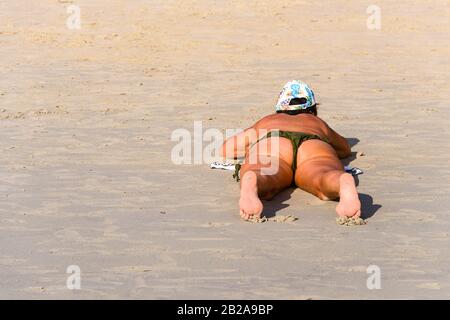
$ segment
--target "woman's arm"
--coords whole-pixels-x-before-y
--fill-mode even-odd
[[[227,139],[223,144],[219,152],[221,157],[226,158],[231,158],[235,159],[245,157],[247,151],[250,145],[257,141],[258,137],[257,138],[256,130],[252,127],[251,127],[238,134]]]
[[[327,125],[328,129],[328,136],[331,144],[337,153],[338,157],[341,159],[347,158],[347,157],[351,156],[351,150],[350,146],[347,141],[344,137],[340,135]]]

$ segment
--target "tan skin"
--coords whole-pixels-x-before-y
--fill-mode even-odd
[[[228,139],[221,148],[221,156],[228,158],[237,158],[246,157],[240,171],[241,181],[241,193],[239,202],[240,214],[243,219],[248,219],[253,216],[260,216],[263,209],[261,199],[270,200],[278,193],[291,186],[293,179],[296,186],[324,200],[340,199],[335,211],[340,216],[359,217],[361,213],[361,206],[353,177],[345,171],[340,159],[346,158],[351,155],[350,147],[346,139],[338,134],[317,116],[307,113],[292,115],[278,113],[266,116],[239,134]],[[330,144],[317,139],[305,141],[301,144],[297,153],[297,163],[296,172],[292,171],[293,153],[292,144],[289,139],[274,137],[264,139],[253,145],[269,131],[278,130],[300,132],[317,135],[323,138],[327,138]],[[274,163],[278,164],[276,172],[269,174],[263,170]],[[278,143],[278,148],[273,148],[274,143]]]

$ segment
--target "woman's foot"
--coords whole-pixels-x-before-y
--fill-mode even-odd
[[[263,205],[261,201],[258,196],[257,181],[257,177],[256,173],[251,171],[247,171],[241,179],[241,193],[239,203],[240,210],[240,214],[242,218],[248,220],[251,216],[260,217],[263,210]]]
[[[339,190],[340,198],[339,203],[336,208],[336,211],[339,216],[360,217],[361,213],[361,205],[356,188],[355,184],[354,179],[349,173],[345,173],[340,176],[339,180],[340,186],[340,192]]]

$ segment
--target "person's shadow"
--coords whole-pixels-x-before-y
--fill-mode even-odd
[[[346,166],[356,159],[357,152],[352,152],[351,156],[341,160],[344,165]],[[355,146],[360,140],[357,138],[347,138],[347,142],[348,142],[351,148]],[[359,181],[356,179],[358,184]],[[354,177],[357,178],[357,177],[358,176]]]
[[[286,201],[291,198],[291,194],[294,192],[295,188],[290,187],[290,188],[284,190],[278,194],[271,200],[269,201],[263,200],[264,207],[263,208],[262,216],[264,216],[267,218],[271,218],[275,216],[276,212],[289,206],[288,204],[284,203]]]
[[[295,189],[291,187],[281,192],[277,195],[270,201],[263,201],[264,205],[262,216],[266,216],[264,217],[269,218],[276,216],[276,212],[289,206],[289,205],[284,202],[291,198],[291,195]],[[361,202],[361,218],[366,219],[372,217],[383,205],[373,203],[373,198],[369,195],[363,193],[359,193],[359,198]],[[342,159],[343,165],[349,165],[352,161],[356,159],[357,152],[352,152],[352,155],[346,159]],[[352,147],[356,145],[360,140],[356,138],[347,138],[348,143]],[[358,176],[354,176],[356,185],[358,185],[359,181]]]
[[[284,202],[290,199],[292,194],[295,189],[293,188],[289,188],[276,195],[273,199],[269,201],[263,200],[264,208],[262,214],[263,217],[270,218],[276,216],[276,212],[290,206]],[[359,197],[361,204],[361,218],[366,219],[371,218],[382,206],[379,204],[374,204],[373,199],[369,194],[359,193]]]
[[[357,138],[346,138],[346,139],[350,146],[351,147],[355,146],[356,144],[360,142],[361,141]]]

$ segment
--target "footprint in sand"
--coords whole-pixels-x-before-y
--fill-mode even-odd
[[[361,225],[365,225],[367,222],[361,218],[359,217],[354,218],[354,217],[341,216],[341,217],[336,218],[336,220],[337,224],[341,225],[350,226]]]
[[[287,216],[282,215],[278,215],[270,218],[264,217],[266,216],[261,217],[257,217],[253,216],[247,220],[243,219],[241,219],[247,222],[258,223],[262,223],[270,221],[273,222],[281,222],[279,223],[292,222],[298,220],[298,218],[293,215],[285,215]]]

